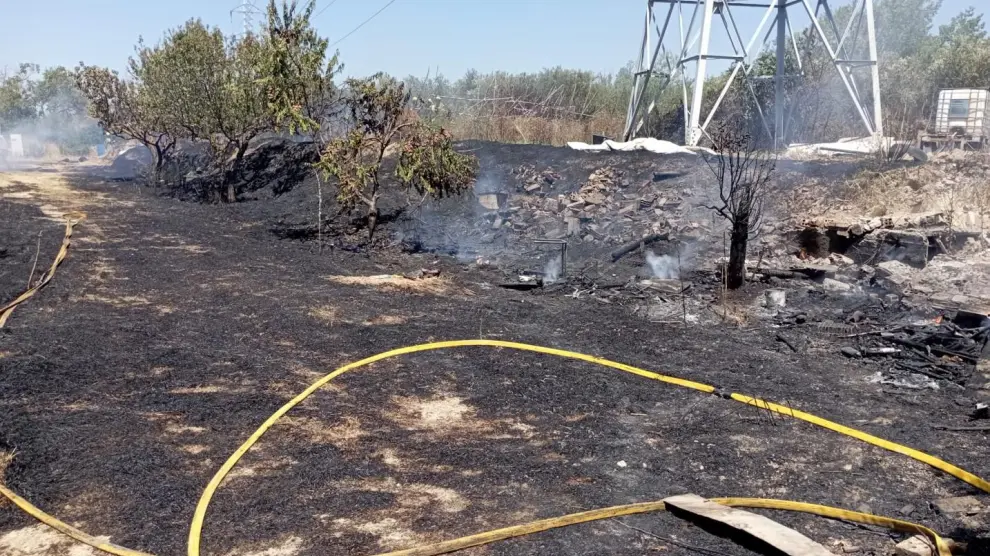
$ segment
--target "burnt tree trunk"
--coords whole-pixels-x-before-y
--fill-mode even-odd
[[[377,197],[369,205],[367,217],[367,223],[369,235],[369,241],[371,241],[377,226],[379,214],[379,211],[377,205]]]
[[[230,172],[225,177],[227,184],[226,201],[234,204],[237,200],[237,194],[235,185],[241,168],[244,156],[248,147],[248,142],[245,141],[238,146]]]
[[[737,289],[743,286],[745,280],[747,247],[749,232],[749,217],[737,219],[733,224],[730,239],[730,248],[726,282],[728,289]]]
[[[158,187],[160,179],[165,162],[165,154],[162,147],[157,142],[151,145],[151,149],[153,160],[152,186],[156,188]]]

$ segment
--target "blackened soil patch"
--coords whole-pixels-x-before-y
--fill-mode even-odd
[[[79,236],[101,230],[101,243],[79,243],[49,289],[16,312],[0,340],[0,440],[18,451],[18,471],[6,479],[11,487],[44,509],[116,543],[162,555],[183,554],[189,521],[200,492],[227,456],[271,413],[317,378],[343,364],[390,348],[436,340],[483,337],[532,343],[593,354],[787,403],[946,458],[981,476],[990,476],[985,436],[931,430],[959,413],[951,392],[897,394],[866,383],[864,364],[827,351],[811,356],[787,352],[770,329],[657,325],[598,301],[515,292],[494,287],[499,275],[442,259],[383,250],[370,256],[329,250],[320,255],[309,243],[279,240],[270,233],[271,221],[239,207],[206,206],[159,198],[129,185],[102,183],[77,174],[72,185],[134,203],[128,210],[91,205]],[[500,349],[466,348],[397,358],[343,376],[290,413],[246,456],[214,498],[204,532],[205,554],[246,554],[280,547],[287,554],[370,554],[571,512],[692,492],[705,496],[763,496],[829,504],[895,516],[909,504],[917,510],[909,517],[943,531],[974,528],[929,507],[933,498],[974,493],[965,484],[918,463],[805,424],[773,417],[738,404],[578,362]],[[492,546],[489,554],[693,554],[635,529],[732,554],[745,552],[667,516],[641,516],[547,533]],[[884,536],[809,516],[776,513],[773,517],[825,543],[840,539],[879,553],[891,544]],[[31,201],[12,201],[0,222],[0,239],[33,242]],[[346,277],[410,273],[426,267],[442,270],[428,288],[389,288]],[[0,532],[33,524],[21,513],[0,507]],[[16,291],[21,271],[0,277],[0,292]]]

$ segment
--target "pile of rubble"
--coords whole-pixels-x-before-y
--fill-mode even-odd
[[[555,190],[557,175],[551,168],[538,173],[530,167],[517,170],[525,178],[518,187],[519,192],[510,198],[506,195],[490,194],[480,196],[479,201],[488,211],[485,216],[494,230],[511,229],[528,237],[553,239],[574,238],[586,243],[609,245],[630,241],[676,227],[682,215],[683,195],[666,188],[662,190],[657,184],[665,177],[659,173],[655,179],[634,187],[632,181],[621,171],[611,167],[604,167],[593,171],[577,191],[564,193]],[[689,223],[685,228],[699,228],[702,223]]]

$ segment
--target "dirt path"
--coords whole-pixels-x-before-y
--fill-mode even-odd
[[[310,245],[276,240],[266,223],[239,207],[202,206],[153,197],[129,184],[102,183],[79,174],[25,173],[0,177],[0,204],[9,216],[0,221],[0,244],[31,246],[8,261],[18,271],[0,275],[0,292],[13,292],[23,285],[38,228],[54,236],[60,211],[83,210],[88,214],[69,259],[49,289],[17,311],[0,340],[0,444],[17,452],[4,477],[11,487],[56,516],[116,543],[162,555],[182,554],[194,503],[211,475],[246,436],[281,404],[321,375],[347,362],[395,347],[433,340],[486,337],[572,349],[779,400],[944,457],[982,476],[990,475],[985,438],[974,434],[935,434],[927,425],[958,413],[950,393],[896,395],[864,383],[865,370],[829,351],[807,357],[783,352],[770,330],[688,328],[652,325],[621,308],[572,298],[538,296],[496,289],[490,274],[424,256],[317,254]],[[971,492],[965,485],[910,460],[794,422],[776,420],[738,405],[580,363],[503,350],[468,348],[386,361],[343,377],[293,411],[247,455],[215,497],[204,531],[205,553],[235,556],[282,556],[373,553],[600,506],[658,499],[675,493],[777,497],[854,508],[895,516],[910,504],[915,519],[947,534],[985,530],[934,512],[927,503],[938,497]],[[692,554],[631,527],[734,555],[746,552],[662,514],[575,527],[475,550],[473,554]],[[0,555],[89,554],[51,535],[7,506],[0,509]],[[808,516],[773,514],[816,540],[880,551],[890,545],[886,537]],[[419,288],[390,288],[362,277],[416,270],[434,264],[442,277]]]

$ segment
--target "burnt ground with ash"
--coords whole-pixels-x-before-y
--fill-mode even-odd
[[[12,246],[16,256],[3,259],[0,292],[15,292],[25,279],[38,229],[46,231],[40,260],[50,262],[63,226],[40,212],[39,205],[87,212],[69,257],[50,287],[16,311],[0,338],[0,445],[17,451],[4,481],[42,509],[114,542],[162,555],[183,553],[193,508],[203,487],[228,455],[271,413],[317,378],[345,363],[395,347],[436,340],[485,337],[570,349],[779,401],[945,458],[980,476],[990,476],[986,433],[935,431],[930,425],[964,422],[970,399],[956,390],[906,391],[865,382],[879,363],[845,358],[831,339],[808,327],[789,330],[809,343],[797,354],[776,339],[777,331],[758,319],[741,326],[654,324],[620,303],[496,288],[503,273],[426,253],[317,251],[313,243],[280,239],[274,232],[292,199],[209,207],[161,197],[131,184],[101,182],[82,172],[69,174],[67,187],[53,185],[49,173],[23,172],[0,180],[20,180],[19,196],[3,185],[0,247]],[[507,350],[465,348],[400,357],[342,376],[288,415],[241,462],[213,499],[204,533],[204,548],[210,554],[371,554],[581,510],[690,492],[706,496],[756,496],[822,503],[918,521],[978,548],[986,546],[986,517],[940,514],[930,503],[946,496],[980,495],[963,483],[903,456],[737,404],[588,364]],[[473,554],[696,554],[684,544],[741,556],[749,552],[666,515],[648,515],[572,527],[473,550]],[[830,546],[857,547],[862,554],[885,554],[892,544],[888,534],[809,516],[772,512],[771,516]],[[441,278],[394,287],[342,277],[414,272],[437,267]],[[8,533],[34,524],[7,505],[0,508],[0,532]],[[813,297],[808,304],[845,310],[842,300]],[[740,305],[761,295],[756,289],[740,294]]]

